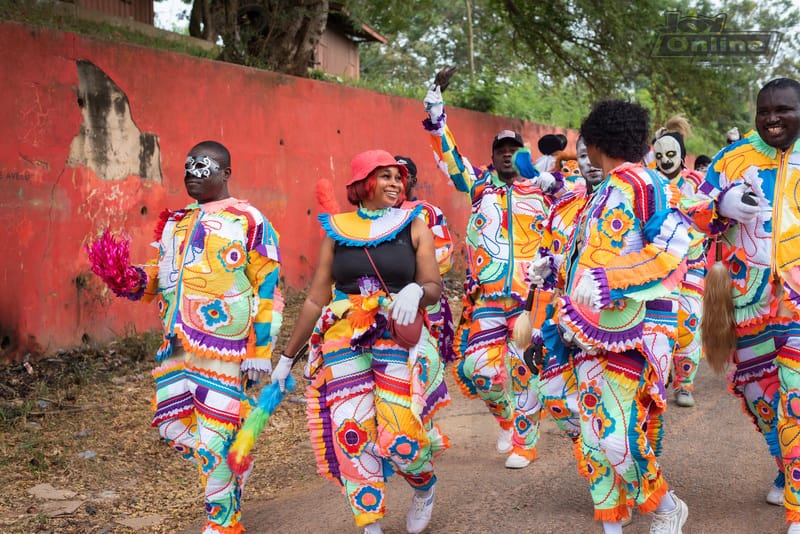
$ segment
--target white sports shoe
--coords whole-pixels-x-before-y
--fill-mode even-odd
[[[681,407],[695,407],[695,402],[691,390],[680,388],[675,391],[675,400],[677,405]]]
[[[673,493],[675,492],[670,491],[672,498],[675,502],[676,506],[674,510],[667,512],[652,512],[653,517],[649,532],[651,534],[682,534],[682,528],[688,517],[688,508],[686,504]]]
[[[783,506],[784,502],[784,489],[773,485],[768,492],[766,496],[766,502],[773,505],[779,506]],[[800,530],[797,531],[800,532]]]
[[[427,497],[420,496],[418,491],[414,491],[412,498],[411,504],[406,517],[406,526],[408,534],[417,534],[423,531],[427,526],[431,518],[435,495],[433,486]]]
[[[365,526],[364,530],[364,534],[383,534],[383,532],[379,522],[375,522]]]
[[[532,461],[523,456],[515,453],[511,453],[508,457],[505,462],[505,467],[511,469],[521,469],[527,467]]]
[[[496,448],[499,453],[504,454],[511,452],[513,446],[511,440],[513,432],[512,430],[505,430],[501,429],[497,441]]]
[[[791,524],[790,522],[787,532],[787,534],[800,534],[800,523],[796,522],[792,522]]]

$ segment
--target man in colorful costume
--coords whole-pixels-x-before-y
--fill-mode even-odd
[[[705,244],[705,235],[695,229],[691,229],[692,245],[689,252],[687,273],[679,288],[678,337],[673,356],[673,383],[676,405],[690,408],[696,404],[693,395],[694,383],[702,353],[702,346],[699,326],[702,313],[702,299],[706,267]],[[701,174],[687,169],[685,165],[686,153],[683,134],[678,131],[662,131],[653,144],[656,168],[678,188],[682,195],[690,199],[696,196],[698,187],[703,178]]]
[[[576,142],[577,152],[576,161],[582,178],[575,181],[575,186],[552,205],[544,229],[541,245],[536,259],[529,268],[529,275],[535,295],[533,309],[546,308],[546,318],[542,324],[534,324],[532,344],[536,351],[543,350],[539,383],[539,396],[542,403],[562,431],[576,443],[575,454],[580,458],[580,412],[578,406],[578,386],[573,361],[582,349],[575,345],[566,346],[560,336],[553,298],[562,295],[570,284],[567,259],[577,252],[575,236],[577,225],[591,196],[604,178],[602,170],[592,165],[582,138]],[[532,317],[539,317],[539,313],[532,313]]]
[[[732,280],[737,347],[733,356],[734,368],[729,377],[732,392],[742,399],[744,409],[764,437],[779,466],[779,473],[767,496],[767,502],[784,505],[790,534],[800,533],[800,397],[800,248],[796,243],[800,230],[800,148],[796,145],[800,132],[800,82],[780,77],[767,83],[758,94],[755,120],[756,130],[721,150],[713,160],[698,190],[711,199],[690,210],[696,225],[717,239],[716,246],[721,248],[721,258]],[[705,313],[720,313],[706,308]],[[756,202],[747,202],[746,194]]]
[[[466,235],[467,271],[462,316],[456,335],[455,349],[459,360],[453,372],[465,395],[483,400],[501,428],[497,444],[497,451],[508,455],[506,468],[525,468],[536,458],[535,445],[539,435],[540,404],[536,394],[535,377],[522,359],[522,351],[509,339],[515,320],[522,312],[529,285],[527,269],[538,248],[544,221],[552,200],[543,193],[536,181],[522,178],[513,167],[513,154],[524,145],[521,136],[510,130],[500,131],[492,140],[492,165],[481,169],[474,167],[460,152],[446,122],[440,84],[436,83],[426,94],[425,105],[428,116],[423,122],[439,165],[458,190],[471,198],[472,210]],[[554,186],[555,179],[549,173],[549,186]]]
[[[416,188],[418,181],[417,168],[412,159],[406,156],[395,155],[397,162],[407,167],[408,174],[405,194],[406,198],[401,205],[401,209],[413,209],[417,206],[421,206],[421,214],[433,236],[437,263],[439,267],[439,272],[442,277],[453,267],[453,244],[444,214],[440,208],[424,200],[417,199]],[[442,360],[446,363],[454,361],[455,357],[453,346],[455,332],[451,309],[444,288],[444,277],[443,279],[443,289],[440,301],[426,308],[430,322],[431,335],[435,338]]]
[[[690,243],[688,222],[678,209],[679,191],[656,172],[641,165],[649,132],[647,111],[640,106],[621,101],[606,101],[597,103],[580,128],[591,161],[607,176],[581,213],[566,260],[567,284],[555,310],[564,342],[581,348],[573,360],[577,376],[580,417],[580,470],[588,476],[597,521],[602,521],[605,533],[620,533],[622,521],[629,516],[629,504],[636,504],[642,513],[654,512],[651,531],[679,534],[689,512],[685,504],[669,491],[657,460],[660,444],[660,426],[655,424],[666,407],[666,383],[671,363],[677,319],[677,289],[686,271],[686,257]]]
[[[133,300],[156,301],[163,325],[163,342],[156,355],[157,366],[153,371],[156,385],[154,426],[158,427],[161,437],[184,457],[198,464],[205,494],[206,521],[202,534],[237,534],[243,532],[240,509],[241,492],[249,470],[240,477],[232,473],[226,462],[227,452],[249,408],[243,389],[245,378],[257,380],[272,371],[271,358],[274,340],[280,327],[282,303],[278,289],[280,259],[277,234],[267,219],[246,201],[230,197],[227,184],[231,174],[230,154],[224,146],[214,141],[205,141],[192,148],[186,160],[184,181],[187,193],[197,201],[183,209],[164,211],[155,233],[158,258],[145,266],[128,268],[132,279],[131,290],[114,291]]]

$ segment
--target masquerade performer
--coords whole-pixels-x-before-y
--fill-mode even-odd
[[[702,154],[696,157],[694,163],[694,168],[695,172],[699,173],[704,176],[707,171],[709,166],[711,162],[711,158],[706,155]]]
[[[535,261],[531,263],[528,272],[532,285],[537,288],[535,307],[546,308],[546,319],[542,325],[534,325],[533,346],[543,348],[543,359],[539,376],[539,395],[542,403],[557,424],[576,444],[575,454],[580,456],[580,415],[578,407],[578,387],[573,361],[580,352],[580,348],[574,345],[566,346],[561,339],[558,328],[558,318],[554,316],[553,297],[562,294],[570,283],[570,273],[566,269],[569,263],[566,259],[576,253],[575,234],[578,222],[588,201],[604,178],[602,170],[592,165],[583,139],[579,138],[576,144],[577,152],[576,159],[582,179],[576,182],[575,187],[557,200],[552,206],[545,224],[541,245]]]
[[[446,219],[440,208],[416,197],[415,193],[418,182],[417,167],[410,157],[396,155],[395,158],[398,163],[405,165],[408,172],[405,199],[399,207],[406,209],[414,209],[417,205],[421,206],[421,214],[433,236],[437,263],[442,277],[452,268],[453,260],[452,256],[453,246]],[[439,302],[426,308],[430,322],[430,331],[435,340],[442,359],[446,364],[455,360],[455,355],[453,350],[454,334],[454,327],[452,313],[446,294],[443,289]],[[444,280],[442,284],[444,289]]]
[[[229,151],[217,141],[204,141],[193,147],[186,158],[184,182],[188,195],[196,201],[183,209],[163,211],[156,233],[157,259],[143,266],[128,268],[130,282],[125,290],[111,285],[117,294],[134,300],[157,301],[164,328],[164,340],[156,355],[157,366],[153,371],[156,385],[154,426],[158,427],[161,437],[184,457],[199,465],[207,516],[203,534],[231,534],[245,531],[240,522],[240,495],[249,470],[240,477],[232,473],[224,459],[249,408],[243,392],[244,379],[257,380],[270,373],[272,349],[281,321],[282,300],[278,291],[279,267],[278,235],[266,218],[246,201],[232,197],[227,190],[232,171]],[[115,267],[109,259],[109,250],[97,242],[89,248],[94,270],[113,285],[113,280],[107,276]]]
[[[733,370],[729,377],[732,392],[743,400],[743,408],[763,435],[778,465],[779,473],[767,496],[767,502],[785,507],[789,533],[800,533],[800,478],[796,474],[800,465],[800,410],[796,408],[800,392],[800,259],[795,241],[800,232],[800,147],[796,144],[800,133],[800,82],[780,77],[769,82],[758,92],[754,131],[720,151],[714,159],[699,190],[712,200],[697,205],[691,212],[696,224],[717,239],[721,260],[730,276],[732,287],[725,296],[732,310],[735,326],[732,355],[724,354],[720,367],[732,360]],[[711,318],[723,314],[725,310],[707,308],[704,313]],[[709,363],[715,365],[708,350]],[[706,290],[710,294],[710,281]]]
[[[467,230],[467,276],[461,321],[457,330],[455,349],[459,360],[452,370],[465,396],[482,399],[500,426],[496,449],[502,454],[508,454],[505,467],[515,469],[527,467],[537,456],[535,445],[539,435],[540,404],[535,391],[535,377],[523,361],[521,349],[512,342],[511,335],[517,317],[522,313],[528,289],[527,268],[538,248],[543,223],[551,203],[550,197],[544,195],[537,181],[522,178],[514,168],[513,156],[523,145],[522,136],[510,130],[500,131],[492,141],[492,165],[482,169],[474,168],[460,152],[447,124],[441,90],[449,81],[449,75],[442,79],[441,72],[425,99],[427,117],[423,123],[430,136],[437,162],[459,191],[469,196],[473,207]],[[556,178],[547,173],[549,187],[556,187]]]
[[[705,235],[695,229],[690,229],[692,243],[688,258],[688,270],[679,288],[678,337],[673,356],[673,384],[676,404],[682,407],[691,407],[695,405],[693,394],[695,378],[702,354],[702,346],[699,327],[702,311],[702,298],[706,271],[705,242]],[[701,174],[685,168],[686,151],[683,141],[690,131],[688,123],[681,115],[667,121],[667,126],[659,131],[653,146],[657,169],[674,184],[684,196],[690,199],[696,196],[698,187],[703,178]]]
[[[564,269],[569,275],[555,311],[565,344],[578,346],[572,361],[577,375],[580,418],[580,468],[589,480],[597,520],[602,521],[605,533],[620,533],[622,520],[629,516],[628,503],[636,504],[642,513],[654,512],[650,533],[680,533],[688,515],[687,506],[669,490],[657,460],[660,437],[659,415],[666,409],[665,382],[669,372],[677,320],[677,288],[686,271],[686,255],[689,247],[688,222],[677,208],[679,192],[660,175],[640,164],[647,146],[648,112],[639,105],[620,101],[598,102],[580,127],[590,160],[607,177],[592,195],[577,222]]]
[[[421,309],[439,302],[442,287],[435,256],[433,235],[419,216],[421,206],[409,211],[392,207],[402,201],[408,170],[384,150],[371,150],[359,154],[351,161],[352,177],[347,184],[348,199],[358,210],[336,214],[319,215],[325,234],[312,284],[279,363],[271,376],[280,383],[289,375],[292,357],[310,337],[310,357],[304,373],[310,382],[306,391],[308,426],[319,473],[340,485],[355,518],[355,524],[369,534],[382,533],[379,521],[385,514],[385,480],[396,470],[415,489],[406,519],[408,533],[421,533],[431,519],[436,479],[432,457],[447,446],[447,440],[432,422],[433,414],[449,400],[443,377],[444,368],[427,327],[423,325],[414,345],[408,349],[393,337],[390,324],[412,325]]]

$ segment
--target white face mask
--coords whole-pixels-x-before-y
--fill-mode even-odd
[[[187,156],[185,163],[185,172],[199,178],[203,178],[208,177],[220,170],[220,165],[214,159],[204,155],[202,155],[195,158],[191,156]]]
[[[604,177],[601,169],[592,165],[588,153],[585,143],[581,137],[576,144],[577,159],[579,168],[581,174],[588,183],[592,185],[596,185],[603,181]]]
[[[659,170],[668,177],[673,177],[680,171],[682,158],[683,157],[679,143],[674,137],[666,135],[656,140],[653,147],[656,160],[656,164]]]

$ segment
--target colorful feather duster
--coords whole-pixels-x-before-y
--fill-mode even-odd
[[[252,464],[253,458],[250,453],[258,437],[271,416],[283,398],[284,394],[281,390],[278,382],[273,382],[263,388],[256,407],[252,410],[239,430],[234,441],[229,450],[227,457],[227,462],[232,472],[238,475],[244,474]],[[285,387],[287,391],[294,391],[295,381],[291,374],[286,378]]]
[[[113,235],[107,228],[99,238],[85,247],[91,266],[91,271],[102,279],[105,284],[118,296],[136,300],[143,294],[146,284],[146,275],[143,269],[130,264],[130,238],[122,234],[118,237]]]

